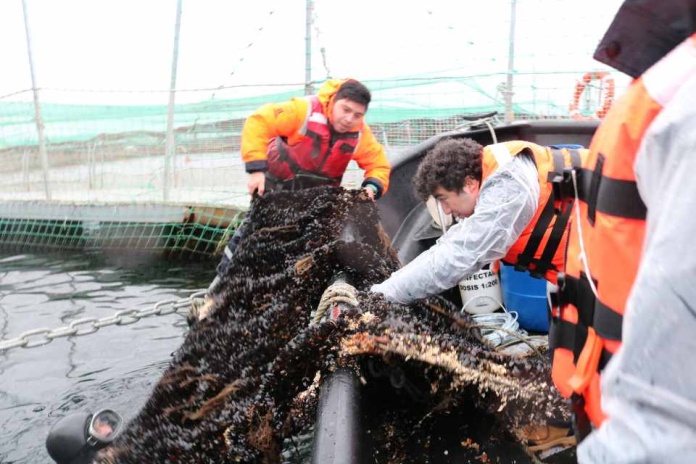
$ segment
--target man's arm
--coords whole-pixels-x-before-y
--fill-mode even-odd
[[[277,136],[289,137],[297,133],[303,122],[307,109],[308,101],[301,99],[294,99],[286,102],[266,104],[256,110],[246,119],[242,129],[241,138],[241,153],[245,166],[246,172],[250,173],[268,170],[267,155],[267,148],[270,141]]]
[[[474,215],[454,225],[434,245],[382,283],[372,286],[371,291],[384,294],[391,302],[408,303],[414,300],[438,294],[454,286],[461,280],[485,265],[503,257],[532,220],[538,207],[539,189],[536,167],[530,159],[521,154],[490,177],[482,187]]]
[[[376,199],[382,196],[388,189],[391,166],[386,156],[383,146],[377,141],[368,125],[364,123],[361,138],[353,156],[359,167],[365,171],[362,187],[374,186],[375,190],[374,198]]]

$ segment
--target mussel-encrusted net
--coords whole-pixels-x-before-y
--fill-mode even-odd
[[[214,310],[207,319],[193,323],[186,338],[139,414],[129,423],[124,434],[97,458],[99,463],[187,462],[283,462],[283,441],[310,431],[316,419],[317,399],[322,380],[339,367],[353,368],[362,381],[363,396],[382,395],[371,407],[371,419],[365,422],[375,450],[370,462],[430,462],[431,449],[437,447],[438,419],[449,415],[459,420],[457,446],[469,448],[480,463],[487,459],[483,450],[493,442],[515,441],[511,432],[525,422],[540,422],[563,415],[564,404],[551,385],[547,360],[540,356],[513,357],[496,352],[481,336],[476,324],[445,299],[434,297],[409,305],[393,304],[368,291],[371,284],[381,281],[399,267],[398,259],[381,229],[376,205],[359,192],[335,188],[316,188],[295,192],[270,193],[254,199],[249,215],[250,231],[237,248]],[[324,291],[341,272],[356,290],[359,306],[342,314],[338,319],[311,325],[310,313],[317,308]],[[490,431],[486,444],[472,437],[485,425]],[[380,373],[391,372],[391,382],[380,382]]]

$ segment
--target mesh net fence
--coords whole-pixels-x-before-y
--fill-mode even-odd
[[[24,17],[20,1],[0,5],[3,75],[0,85],[0,200],[8,202],[45,202],[62,211],[60,204],[87,205],[206,205],[228,209],[230,217],[247,208],[250,200],[240,153],[240,133],[245,117],[260,105],[303,95],[329,77],[356,76],[372,90],[373,98],[366,119],[390,156],[441,132],[461,127],[467,114],[497,111],[499,120],[571,119],[570,106],[576,102],[580,116],[592,119],[608,99],[607,80],[592,79],[577,93],[577,83],[587,72],[610,71],[590,58],[620,1],[590,1],[573,11],[562,0],[495,0],[479,6],[475,15],[465,3],[442,0],[406,6],[396,1],[374,3],[358,0],[347,12],[324,0],[301,2],[263,2],[240,11],[228,2],[186,3],[182,14],[177,65],[179,80],[167,90],[167,78],[173,65],[171,36],[175,23],[175,5],[167,3],[105,2],[99,7],[77,0],[64,7],[30,0]],[[346,40],[346,23],[365,31],[380,31],[381,40],[368,33],[369,41]],[[357,188],[363,173],[351,163],[342,186]],[[614,72],[611,76],[617,94],[629,83],[627,77]],[[72,8],[81,13],[82,21],[70,21]],[[36,83],[30,77],[29,57],[33,57]],[[57,223],[49,222],[46,230],[59,230]],[[12,227],[17,218],[0,218]],[[24,30],[24,18],[32,28]],[[42,242],[51,242],[52,232]]]

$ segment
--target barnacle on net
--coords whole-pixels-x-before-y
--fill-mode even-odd
[[[547,362],[536,358],[519,359],[497,353],[485,342],[472,320],[442,298],[431,298],[409,305],[393,304],[368,291],[371,284],[381,281],[401,265],[381,227],[375,204],[357,191],[326,187],[293,192],[271,192],[255,199],[248,215],[250,230],[237,248],[214,309],[206,320],[195,322],[148,400],[120,438],[96,458],[98,463],[181,462],[280,462],[283,439],[309,430],[313,424],[321,380],[338,367],[349,366],[361,373],[367,398],[376,392],[382,378],[409,394],[412,400],[400,404],[395,395],[380,403],[379,426],[369,430],[376,444],[374,462],[425,462],[411,451],[415,445],[425,450],[433,445],[433,418],[446,414],[456,415],[465,407],[493,417],[502,436],[523,420],[563,415],[563,402],[551,386]],[[310,325],[310,315],[320,302],[322,294],[339,272],[356,288],[357,306],[349,308],[336,320]],[[459,441],[479,453],[476,441],[464,436]]]

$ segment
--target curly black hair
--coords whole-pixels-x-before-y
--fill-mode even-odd
[[[480,182],[482,178],[482,160],[483,146],[469,138],[448,138],[440,141],[429,151],[421,162],[414,177],[414,184],[416,195],[424,201],[439,187],[452,191],[459,191],[464,185],[466,178],[470,177]]]

